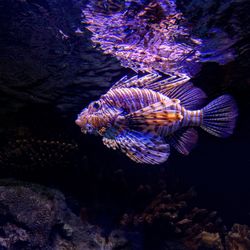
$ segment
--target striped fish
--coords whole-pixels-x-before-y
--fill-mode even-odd
[[[142,77],[135,76],[129,79],[125,76],[120,80],[105,94],[101,96],[99,100],[93,102],[79,114],[75,124],[80,126],[83,133],[90,133],[102,136],[104,145],[115,150],[119,149],[135,162],[149,164],[160,164],[167,160],[170,154],[170,145],[174,147],[180,153],[187,155],[197,142],[198,134],[194,127],[200,127],[213,135],[220,137],[227,137],[232,134],[234,129],[237,115],[237,107],[232,97],[228,95],[224,95],[219,97],[204,107],[202,106],[206,98],[205,94],[201,89],[194,87],[187,76],[180,77],[172,76],[162,80],[159,74],[148,74]]]

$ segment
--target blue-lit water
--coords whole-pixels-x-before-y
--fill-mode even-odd
[[[250,126],[249,110],[250,106],[249,57],[249,21],[246,1],[210,1],[206,5],[194,0],[187,4],[182,1],[176,2],[192,25],[195,32],[203,35],[214,26],[226,32],[238,41],[233,45],[236,55],[234,60],[224,65],[213,62],[203,63],[201,70],[192,80],[195,86],[202,88],[211,100],[220,95],[228,93],[235,97],[239,110],[239,115],[235,132],[230,138],[222,139],[214,137],[199,129],[199,142],[189,156],[183,156],[172,149],[169,161],[158,166],[141,166],[133,162],[120,152],[110,150],[103,146],[101,138],[82,134],[74,122],[78,113],[91,101],[97,99],[109,89],[112,84],[125,75],[132,76],[136,73],[127,68],[123,68],[115,58],[106,55],[92,46],[91,35],[81,23],[81,10],[85,3],[77,0],[51,1],[6,1],[0,2],[0,152],[0,179],[11,178],[57,189],[65,195],[69,206],[77,216],[82,216],[82,221],[99,226],[107,236],[113,230],[121,227],[121,219],[124,214],[139,214],[164,190],[170,193],[183,193],[192,188],[196,193],[189,206],[204,208],[210,211],[217,211],[223,222],[229,229],[234,223],[249,224],[250,197],[250,160],[249,156]],[[157,227],[135,227],[132,231],[140,231],[140,249],[153,249],[151,244],[164,241],[164,224]],[[146,239],[153,231],[156,238],[151,242]],[[5,225],[1,215],[0,226]],[[74,32],[79,28],[81,33]]]

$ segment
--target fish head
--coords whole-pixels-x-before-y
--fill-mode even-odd
[[[84,108],[80,114],[78,116],[75,122],[81,129],[81,131],[85,134],[89,133],[90,134],[101,134],[100,130],[101,131],[104,131],[110,127],[111,127],[115,120],[115,119],[121,112],[120,110],[114,107],[110,107],[110,105],[108,105],[101,99],[97,100],[99,101],[94,101],[89,104],[87,108]]]
[[[89,133],[93,133],[94,132],[94,128],[91,123],[91,119],[90,118],[91,114],[89,114],[89,112],[88,108],[84,108],[78,116],[76,120],[75,121],[76,124],[80,127],[82,132],[85,134]]]

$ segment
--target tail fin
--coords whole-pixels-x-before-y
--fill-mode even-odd
[[[230,136],[233,132],[235,126],[236,120],[236,118],[238,114],[237,110],[237,106],[233,98],[229,95],[223,95],[214,100],[205,107],[202,109],[203,113],[203,121],[201,127],[208,132],[213,135],[220,137],[226,137]]]

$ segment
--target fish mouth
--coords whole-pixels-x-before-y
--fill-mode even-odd
[[[81,132],[84,134],[97,134],[97,131],[89,124],[85,124],[84,126],[80,126],[81,128]]]
[[[83,125],[83,121],[81,119],[77,118],[75,121],[76,125],[80,126],[81,127]]]
[[[76,125],[77,125],[81,128],[81,132],[84,134],[97,134],[96,128],[95,130],[92,125],[88,123],[85,122],[87,121],[80,118],[77,118],[75,121]]]

